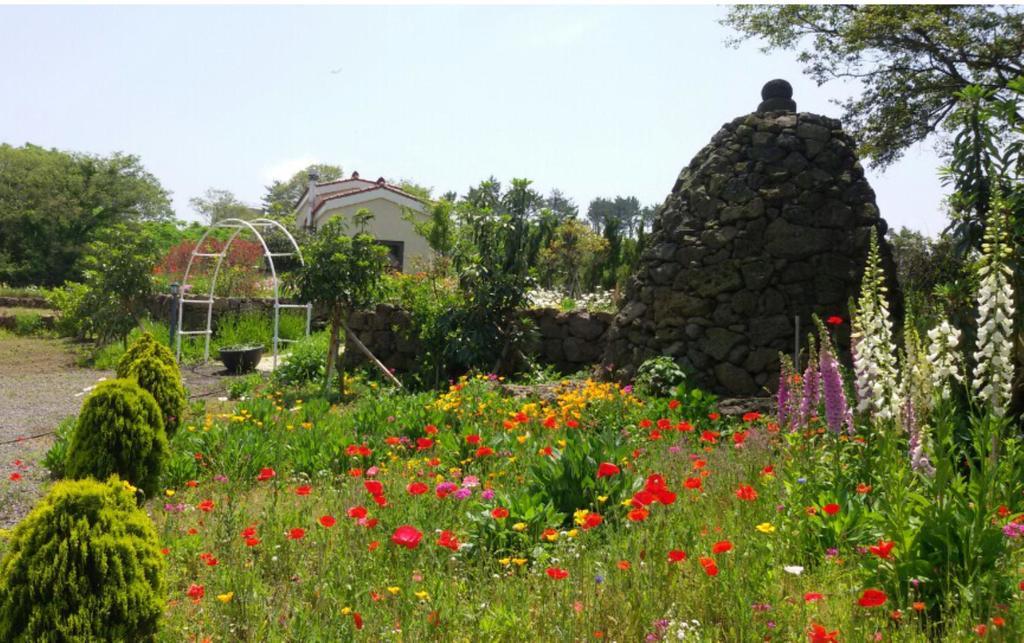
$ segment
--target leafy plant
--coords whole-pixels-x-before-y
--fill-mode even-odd
[[[667,397],[671,395],[674,389],[686,382],[686,374],[671,357],[661,356],[644,361],[638,368],[635,382],[637,387],[649,395],[656,397]]]
[[[309,382],[322,381],[325,370],[325,358],[329,343],[329,335],[325,332],[319,332],[302,339],[290,345],[289,353],[287,357],[274,372],[273,377],[275,382],[285,385],[299,385]]]
[[[64,478],[69,441],[77,423],[77,416],[70,416],[65,418],[57,425],[54,435],[54,441],[42,460],[43,466],[47,468],[54,479]]]
[[[140,356],[128,365],[125,376],[135,380],[141,388],[152,395],[161,411],[167,437],[172,436],[181,423],[186,407],[187,395],[176,364],[170,367],[153,354]]]

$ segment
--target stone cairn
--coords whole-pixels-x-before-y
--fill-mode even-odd
[[[843,132],[839,121],[812,113],[797,113],[789,82],[774,79],[764,86],[757,111],[725,124],[682,172],[656,216],[653,231],[637,271],[628,284],[623,305],[609,330],[604,362],[615,378],[630,379],[643,360],[665,354],[696,375],[697,384],[716,393],[737,396],[766,394],[777,386],[780,352],[793,353],[797,318],[803,345],[815,312],[824,319],[837,314],[846,322],[835,331],[841,346],[849,346],[848,300],[856,296],[873,227],[881,239],[887,228],[876,207],[874,194],[857,159],[853,140]],[[882,240],[882,254],[892,276],[890,252]]]

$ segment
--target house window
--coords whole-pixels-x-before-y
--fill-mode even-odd
[[[389,261],[392,269],[397,271],[402,272],[404,267],[404,241],[396,241],[378,240],[378,243],[388,248],[389,254]]]

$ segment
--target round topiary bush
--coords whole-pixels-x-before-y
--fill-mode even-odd
[[[85,401],[69,444],[66,471],[67,477],[105,479],[115,473],[149,495],[156,493],[162,466],[167,454],[168,448],[161,412],[152,395],[143,389],[133,380],[116,379],[100,383]]]
[[[686,374],[671,357],[661,356],[644,361],[638,368],[635,381],[637,387],[646,394],[657,397],[670,397],[673,393],[674,389],[686,381]]]
[[[14,530],[0,565],[0,641],[152,641],[163,609],[165,563],[160,552],[155,528],[144,512],[137,507],[133,493],[115,475],[106,482],[87,480],[58,482]]]
[[[126,370],[125,377],[135,379],[140,387],[152,395],[161,411],[167,437],[170,438],[177,429],[186,406],[186,392],[181,382],[180,374],[176,366],[169,367],[152,354],[141,356],[131,363]]]
[[[128,376],[128,369],[133,362],[142,357],[151,356],[177,371],[178,367],[176,359],[170,349],[162,343],[156,340],[150,332],[145,332],[136,340],[132,344],[119,359],[116,366],[117,378],[124,378]]]

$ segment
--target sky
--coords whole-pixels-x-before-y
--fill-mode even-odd
[[[178,217],[196,219],[187,201],[211,187],[230,190],[247,203],[258,205],[266,185],[314,162],[335,163],[366,178],[408,179],[435,190],[460,192],[488,177],[532,179],[542,193],[556,187],[585,209],[592,198],[636,195],[643,204],[661,204],[682,169],[724,123],[756,109],[762,83],[779,76],[792,82],[798,109],[838,117],[842,111],[829,99],[845,98],[856,88],[830,84],[820,87],[803,74],[794,52],[761,53],[754,42],[733,50],[724,44],[731,31],[717,23],[727,9],[713,6],[533,6],[89,7],[4,7],[0,7],[0,142],[17,146],[26,143],[96,154],[132,153],[171,191]],[[945,226],[937,157],[930,143],[916,147],[886,172],[867,171],[881,212],[892,228],[904,226],[935,235]]]

